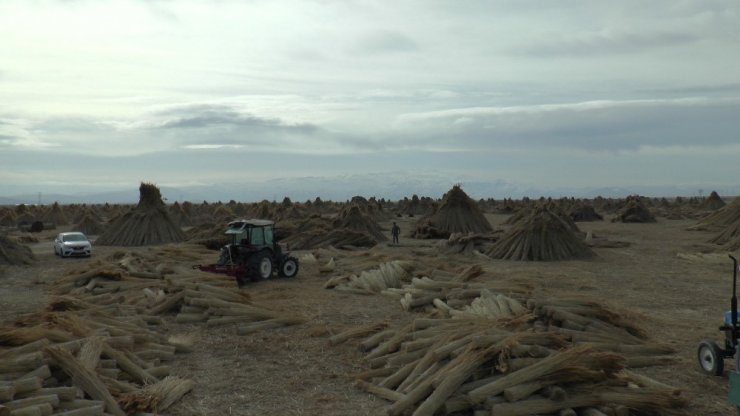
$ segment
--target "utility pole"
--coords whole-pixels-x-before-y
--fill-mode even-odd
[[[40,192],[38,192],[38,205],[41,205],[42,193]]]

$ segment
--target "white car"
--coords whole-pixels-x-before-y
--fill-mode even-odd
[[[54,241],[54,247],[55,255],[58,255],[62,257],[75,256],[80,256],[89,257],[92,253],[92,245],[88,238],[82,232],[65,232],[58,234]]]

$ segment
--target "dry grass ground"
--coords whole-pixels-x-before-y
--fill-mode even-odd
[[[239,337],[234,326],[207,328],[203,325],[167,324],[167,333],[189,333],[196,337],[195,352],[179,356],[173,364],[174,374],[195,380],[197,388],[172,408],[170,414],[190,415],[316,415],[381,414],[387,402],[353,388],[351,375],[365,369],[356,341],[330,347],[326,338],[342,330],[384,319],[393,321],[409,319],[411,314],[402,311],[398,301],[388,297],[347,294],[321,288],[329,275],[319,274],[318,265],[302,264],[297,279],[279,279],[248,285],[244,288],[261,305],[306,316],[308,323]],[[678,350],[679,362],[667,366],[646,368],[638,371],[682,389],[690,402],[687,415],[728,415],[734,412],[727,402],[727,377],[709,377],[699,372],[695,357],[697,343],[703,338],[722,339],[717,329],[724,310],[729,308],[731,292],[731,264],[724,254],[686,259],[677,257],[677,253],[698,253],[696,245],[710,239],[711,233],[685,230],[695,221],[670,221],[662,219],[652,224],[603,223],[578,223],[582,230],[632,244],[625,248],[596,248],[597,257],[591,260],[544,263],[492,260],[484,264],[489,278],[531,283],[540,291],[557,296],[577,294],[594,298],[637,315],[654,340],[670,343]],[[45,287],[67,268],[80,266],[89,259],[59,259],[53,255],[51,234],[42,236],[45,242],[31,245],[39,261],[30,267],[5,267],[0,273],[0,306],[5,320],[45,305]],[[432,247],[433,241],[411,240],[403,235],[413,229],[413,219],[403,218],[399,223],[403,230],[400,246],[383,245],[377,252],[389,260],[400,257],[417,259],[420,263],[438,264],[451,270],[481,260],[476,257],[453,256],[440,258]],[[334,276],[352,272],[356,260],[339,253]],[[488,215],[490,222],[498,227],[507,216]],[[96,257],[119,248],[95,247]]]

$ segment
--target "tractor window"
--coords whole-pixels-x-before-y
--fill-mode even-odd
[[[250,231],[250,241],[252,245],[264,245],[265,243],[265,238],[263,230],[263,228],[259,227],[255,227],[257,228],[252,228]]]
[[[272,245],[273,243],[273,231],[272,227],[265,227],[264,230],[265,244],[268,245]]]
[[[245,230],[244,232],[235,234],[232,234],[233,238],[232,244],[245,244],[244,240],[247,236],[247,232]]]

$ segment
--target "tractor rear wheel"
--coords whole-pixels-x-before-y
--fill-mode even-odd
[[[701,370],[710,375],[719,376],[723,374],[724,366],[724,357],[721,349],[717,344],[717,343],[711,340],[703,340],[699,345],[697,352],[697,356]]]
[[[263,251],[255,254],[248,260],[247,269],[248,275],[254,280],[265,280],[270,278],[273,273],[273,265],[271,257],[268,252]]]
[[[291,278],[296,276],[299,268],[298,261],[295,257],[286,257],[281,263],[278,272],[281,277]]]

